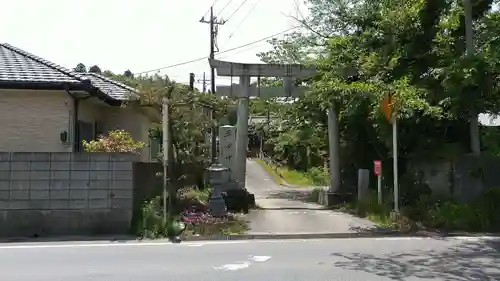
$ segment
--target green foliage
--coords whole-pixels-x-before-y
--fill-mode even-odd
[[[281,184],[287,184],[299,187],[325,186],[329,184],[329,178],[328,169],[325,167],[312,167],[306,172],[294,170],[284,166],[279,166],[279,164],[265,161],[257,158],[256,162],[260,164],[268,173],[273,179],[276,183]]]
[[[79,63],[74,69],[75,72],[83,73],[87,72],[87,69],[85,65],[81,63]]]
[[[314,167],[310,168],[307,172],[307,176],[312,184],[312,186],[326,186],[330,184],[328,179],[330,179],[327,167],[322,166],[324,167]]]
[[[500,24],[500,11],[490,9],[493,1],[473,1],[474,10],[475,54],[466,57],[464,39],[465,27],[462,1],[437,0],[385,0],[381,1],[333,0],[308,0],[309,16],[304,22],[305,32],[293,34],[281,40],[272,40],[273,49],[259,55],[263,62],[300,63],[313,63],[317,66],[318,76],[304,82],[311,90],[292,104],[280,105],[271,111],[273,118],[266,141],[266,152],[282,164],[297,170],[306,171],[312,167],[324,167],[327,154],[327,130],[325,109],[334,104],[339,113],[342,150],[346,156],[342,159],[344,174],[355,175],[351,168],[370,168],[374,159],[387,159],[391,157],[391,128],[380,108],[380,101],[384,95],[392,93],[397,101],[396,112],[398,118],[400,153],[410,161],[412,157],[449,157],[451,153],[468,152],[470,139],[468,125],[471,113],[480,112],[498,113],[500,109],[499,83],[497,77],[500,73],[500,42],[497,35]],[[252,105],[254,112],[265,112],[264,103]],[[495,138],[489,133],[490,142],[484,147],[492,147]]]
[[[99,74],[102,74],[102,72],[99,66],[95,65],[94,65],[90,67],[89,66],[88,72]]]
[[[123,130],[112,130],[114,131],[109,131],[107,136],[100,136],[98,140],[94,140],[90,141],[83,140],[82,142],[85,152],[118,152],[139,154],[138,150],[146,146],[145,142],[135,141],[129,133]]]
[[[208,164],[210,158],[209,151],[210,147],[207,137],[213,125],[211,117],[211,108],[215,108],[215,116],[219,119],[228,115],[229,100],[218,99],[215,95],[202,93],[196,90],[192,92],[187,85],[179,84],[165,76],[156,75],[148,76],[135,76],[127,71],[122,75],[113,73],[106,70],[103,74],[138,90],[143,104],[155,107],[160,111],[163,97],[169,96],[170,115],[172,122],[170,128],[173,146],[172,158],[174,158],[172,177],[175,185],[180,186],[186,184],[197,183],[201,186],[204,169]],[[156,124],[150,131],[150,137],[161,140],[163,136],[161,124]]]
[[[440,204],[436,204],[428,210],[425,223],[431,227],[442,228],[449,230],[482,231],[498,231],[500,220],[497,215],[500,210],[500,206],[498,205],[498,201],[500,198],[500,189],[490,189],[483,193],[481,197],[469,204],[462,204],[451,201],[448,201]]]
[[[162,203],[163,201],[161,196],[158,196],[147,202],[145,202],[141,209],[141,216],[139,225],[138,234],[142,237],[153,239],[156,238],[161,238],[168,237],[168,221],[172,221],[169,218],[166,225],[163,215],[163,210]]]

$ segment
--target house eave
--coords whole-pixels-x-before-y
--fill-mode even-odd
[[[35,81],[31,82],[25,81],[0,81],[0,89],[14,89],[19,90],[23,89],[28,90],[82,90],[86,91],[87,90],[86,86],[80,82],[51,82]]]
[[[35,81],[31,82],[25,81],[0,81],[0,89],[25,90],[50,90],[73,91],[85,91],[106,103],[111,106],[121,106],[124,102],[119,100],[114,99],[103,93],[94,87],[80,82],[53,82]]]

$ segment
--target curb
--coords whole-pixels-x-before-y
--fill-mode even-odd
[[[297,233],[281,234],[277,233],[273,234],[267,233],[243,234],[239,235],[228,235],[206,236],[193,236],[185,238],[183,241],[199,241],[210,240],[208,241],[217,240],[277,240],[300,239],[324,239],[335,238],[339,239],[344,238],[361,238],[390,236],[397,235],[397,234],[393,232],[370,233],[366,233],[360,232],[362,233]]]
[[[57,242],[72,242],[76,241],[83,242],[108,241],[113,242],[136,241],[141,240],[137,236],[129,235],[118,235],[116,236],[61,236],[57,237],[57,236],[52,237],[48,236],[32,237],[12,237],[0,238],[0,243],[34,243]]]
[[[371,231],[350,233],[260,233],[233,235],[194,236],[187,237],[183,237],[180,242],[214,241],[232,241],[255,240],[279,240],[308,239],[342,239],[365,238],[402,237],[436,238],[469,237],[473,238],[486,237],[500,237],[500,233],[482,233],[452,232],[448,233],[427,231],[410,232],[405,230],[405,232],[390,230]],[[55,242],[81,242],[108,241],[112,243],[117,243],[130,241],[143,242],[155,242],[168,241],[168,238],[154,239],[150,239],[131,236],[99,237],[86,237],[78,236],[76,237],[43,237],[38,238],[26,237],[17,237],[0,239],[0,243],[32,243]]]
[[[488,236],[491,237],[500,237],[500,233],[443,233],[419,231],[420,232],[405,232],[388,230],[388,231],[365,232],[349,233],[310,233],[280,234],[258,233],[252,234],[230,235],[202,236],[193,236],[182,239],[184,241],[211,241],[232,240],[230,241],[239,240],[276,240],[299,239],[339,239],[362,238],[394,237],[417,237],[426,238],[439,237],[443,238],[448,237],[465,237],[463,236],[474,237]]]

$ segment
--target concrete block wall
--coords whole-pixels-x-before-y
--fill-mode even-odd
[[[134,155],[115,153],[4,153],[0,152],[0,236],[62,235],[113,234],[126,233],[129,229],[132,216],[133,194],[132,164],[138,158]]]

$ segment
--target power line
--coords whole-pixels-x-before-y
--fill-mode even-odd
[[[252,12],[262,0],[257,0],[254,4],[253,6],[246,15],[243,19],[243,20],[238,23],[236,27],[224,43],[225,44],[229,41],[238,29],[246,20]]]
[[[221,51],[216,54],[217,55],[233,51],[264,41],[272,38],[276,36],[298,28],[300,26],[296,26],[283,31],[282,31],[255,41],[250,42],[236,47]],[[145,73],[158,71],[188,64],[204,60],[208,58],[208,56],[203,56],[205,57],[201,57],[187,61],[170,65],[158,68],[140,72],[133,73],[136,75],[143,74]]]
[[[212,4],[208,10],[206,12],[203,17],[203,18],[210,12],[210,8],[215,6],[215,4],[220,0],[214,0]],[[231,1],[233,0],[229,0]]]
[[[229,5],[233,0],[229,0],[226,4],[216,16],[216,17],[220,17],[218,16],[222,14],[222,13]]]
[[[230,14],[226,20],[226,22],[229,21],[232,16],[238,12],[238,10],[249,0],[244,0],[232,14]]]

